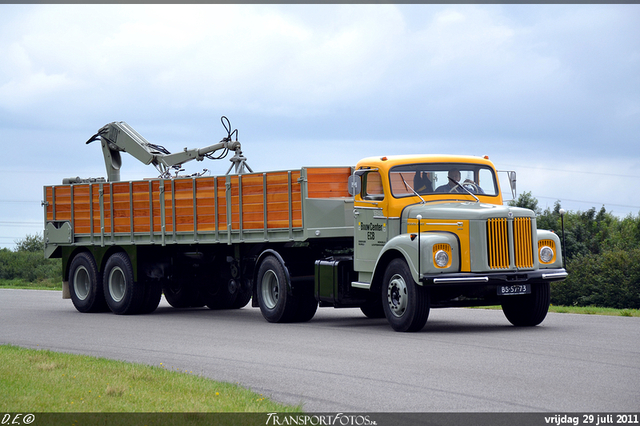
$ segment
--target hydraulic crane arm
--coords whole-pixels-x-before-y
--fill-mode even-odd
[[[192,160],[201,161],[205,158],[218,159],[224,158],[229,151],[234,151],[235,155],[231,159],[232,165],[227,172],[228,174],[235,166],[235,173],[245,173],[245,169],[252,173],[252,171],[246,163],[246,158],[242,156],[241,145],[237,138],[237,130],[231,132],[229,120],[223,116],[221,121],[229,134],[218,143],[202,148],[190,149],[185,148],[182,152],[172,154],[162,146],[151,144],[130,126],[124,122],[113,122],[104,126],[86,142],[87,144],[97,140],[101,141],[102,148],[109,182],[120,181],[120,169],[122,164],[121,153],[125,151],[146,165],[153,164],[160,173],[160,177],[168,178],[171,168],[179,171],[182,164]],[[211,154],[221,150],[225,150],[220,156],[212,158]],[[231,135],[236,132],[236,141],[231,141]]]

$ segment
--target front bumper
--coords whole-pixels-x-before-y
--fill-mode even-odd
[[[505,271],[486,273],[466,273],[444,274],[426,274],[421,277],[421,283],[428,285],[468,285],[472,284],[485,285],[494,285],[516,283],[550,282],[564,279],[569,275],[563,267],[558,269],[541,269],[533,271]]]

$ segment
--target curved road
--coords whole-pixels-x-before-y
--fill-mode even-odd
[[[163,300],[155,313],[142,316],[119,316],[111,314],[81,314],[75,310],[70,300],[61,300],[61,292],[0,289],[0,343],[110,358],[178,369],[218,380],[237,383],[284,403],[299,404],[309,412],[638,412],[640,402],[640,318],[550,314],[540,327],[522,329],[511,327],[500,311],[464,309],[433,310],[423,332],[406,334],[393,332],[384,319],[372,320],[363,316],[358,309],[321,308],[311,322],[299,324],[269,324],[262,318],[259,309],[248,307],[233,311],[213,311],[206,309],[177,310],[172,308]]]

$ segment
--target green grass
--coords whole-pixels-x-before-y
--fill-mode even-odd
[[[640,317],[640,310],[636,309],[620,309],[589,306],[585,307],[571,306],[558,306],[550,305],[549,312],[564,313],[584,314],[593,315],[620,316],[633,317]]]
[[[32,282],[21,279],[14,279],[10,280],[4,279],[0,279],[0,288],[23,289],[50,290],[62,290],[62,282],[59,280],[46,279],[40,281]]]
[[[147,366],[93,357],[58,353],[46,350],[33,350],[3,344],[0,348],[0,398],[2,410],[6,412],[173,412],[301,412],[301,407],[283,405],[234,384],[217,382],[186,372],[178,372],[165,365]]]
[[[606,308],[591,306],[584,307],[574,306],[559,306],[551,305],[548,312],[561,313],[584,314],[591,315],[620,316],[631,317],[640,317],[640,310],[636,309],[624,309]],[[476,309],[493,309],[500,310],[502,306],[481,306]]]

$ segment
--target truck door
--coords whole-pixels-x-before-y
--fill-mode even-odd
[[[376,261],[381,250],[388,240],[388,226],[387,219],[383,212],[383,205],[385,201],[385,196],[380,173],[376,170],[359,172],[361,179],[361,189],[354,204],[355,225],[354,240],[354,270],[365,272],[373,272]]]

